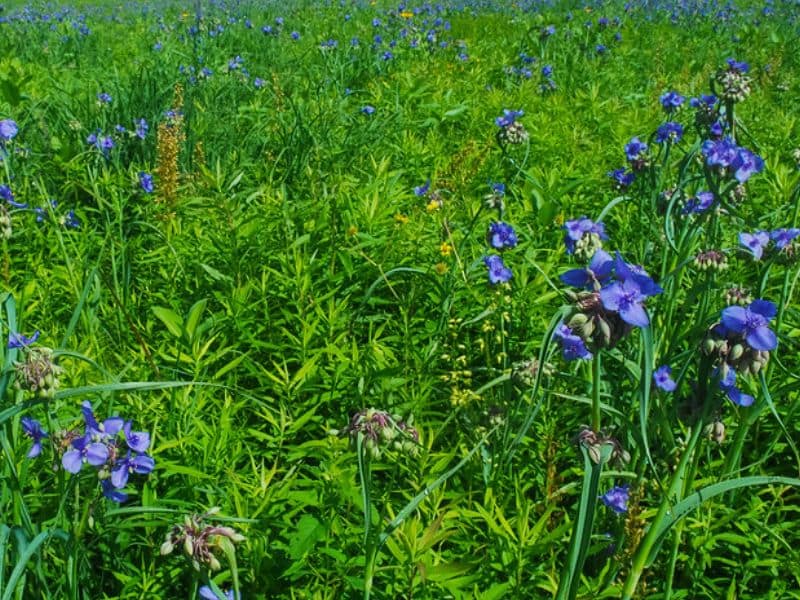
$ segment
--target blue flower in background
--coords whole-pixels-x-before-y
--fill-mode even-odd
[[[770,239],[775,242],[775,245],[778,250],[782,250],[800,235],[800,229],[796,228],[783,228],[774,230],[770,234]]]
[[[587,268],[572,269],[562,274],[559,278],[563,283],[579,288],[594,289],[599,289],[610,279],[614,265],[614,259],[604,250],[600,249],[595,252]]]
[[[673,392],[677,386],[676,382],[671,377],[671,368],[667,365],[663,365],[656,370],[653,374],[654,383],[660,390],[667,392]]]
[[[662,106],[667,113],[673,112],[683,104],[685,99],[678,93],[674,91],[669,91],[660,96],[660,102]]]
[[[223,591],[222,596],[216,593],[208,586],[201,586],[199,590],[199,596],[204,600],[236,600],[234,594],[233,590]]]
[[[726,365],[721,368],[722,374],[719,380],[719,387],[728,397],[731,401],[740,406],[746,407],[754,404],[754,397],[741,391],[736,386],[736,371]]]
[[[28,204],[24,203],[16,202],[12,191],[9,186],[4,184],[0,184],[0,198],[6,201],[10,205],[15,208],[22,209],[27,208]]]
[[[102,92],[97,94],[97,99],[100,104],[110,104],[112,101],[112,96],[106,92]]]
[[[139,181],[140,185],[144,192],[149,194],[154,192],[154,188],[153,177],[150,173],[144,172],[139,172]]]
[[[10,119],[4,119],[0,121],[0,141],[4,142],[12,140],[18,133],[18,126],[16,122]]]
[[[431,181],[429,178],[423,185],[417,186],[413,188],[414,194],[419,197],[424,196],[428,192],[430,188]]]
[[[629,499],[629,489],[627,485],[625,486],[618,486],[611,489],[601,496],[599,497],[605,505],[613,510],[618,514],[623,514],[627,512],[627,503]]]
[[[614,180],[615,183],[618,188],[623,190],[628,188],[635,180],[635,174],[624,167],[607,172],[607,176]]]
[[[640,140],[638,137],[633,137],[625,147],[625,155],[629,162],[633,162],[639,160],[647,153],[648,145]]]
[[[740,245],[750,252],[756,260],[760,260],[762,258],[763,252],[769,243],[770,237],[766,231],[760,231],[750,234],[752,233],[741,232],[738,237]]]
[[[27,337],[20,333],[10,332],[7,347],[9,349],[20,349],[31,345],[37,341],[40,337],[40,333],[37,329],[31,337]]]
[[[512,277],[512,271],[505,265],[501,256],[497,255],[490,255],[483,258],[483,260],[488,270],[488,274],[489,282],[493,285],[508,282]]]
[[[495,123],[498,127],[505,128],[514,123],[519,117],[524,116],[524,110],[515,110],[503,109],[503,115],[496,118]]]
[[[365,105],[361,110],[361,113],[367,115],[372,115],[375,111],[376,110],[373,106],[369,105]]]
[[[655,140],[659,144],[667,142],[667,141],[677,143],[682,139],[684,131],[681,124],[674,122],[668,122],[658,127]]]
[[[586,360],[590,360],[593,356],[586,346],[584,340],[580,337],[574,334],[572,330],[565,324],[561,323],[554,333],[554,337],[561,345],[564,359],[568,361],[579,359]]]
[[[509,224],[502,222],[493,222],[490,226],[487,238],[490,245],[497,250],[502,250],[515,247],[518,243],[518,239],[513,227]]]
[[[42,448],[41,441],[49,435],[42,429],[42,425],[36,420],[26,416],[21,418],[21,424],[23,432],[26,436],[32,439],[33,443],[27,454],[27,458],[34,458],[40,455]]]

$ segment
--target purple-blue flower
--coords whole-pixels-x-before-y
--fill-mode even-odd
[[[573,269],[564,273],[560,276],[560,280],[565,284],[580,288],[595,289],[599,289],[609,280],[614,265],[614,261],[608,253],[599,248],[594,254],[587,268]]]
[[[593,356],[586,346],[584,340],[580,337],[574,334],[572,330],[565,324],[561,323],[554,332],[554,336],[561,345],[564,359],[568,361],[579,359],[590,360]]]
[[[800,228],[781,228],[770,232],[770,239],[775,242],[775,245],[778,250],[782,250],[797,237],[800,236]]]
[[[762,158],[745,148],[739,148],[736,157],[731,163],[731,167],[734,171],[734,176],[739,183],[743,184],[754,174],[760,173],[764,168],[764,162]]]
[[[110,479],[101,479],[101,487],[103,495],[107,498],[118,503],[123,503],[128,499],[128,495],[115,488]]]
[[[23,348],[29,346],[37,341],[40,336],[40,331],[37,329],[31,337],[27,337],[20,333],[10,332],[7,347],[8,349]]]
[[[635,174],[624,167],[607,172],[607,176],[614,180],[617,186],[622,189],[628,188],[635,180]]]
[[[146,432],[140,432],[132,431],[132,421],[126,421],[122,428],[128,447],[132,450],[139,453],[144,453],[148,449],[150,442],[150,434]]]
[[[62,460],[62,466],[68,473],[77,474],[80,470],[85,462],[93,466],[101,466],[108,460],[109,454],[108,446],[103,443],[92,441],[91,435],[86,435],[73,440],[71,445],[72,449],[64,453]]]
[[[498,127],[505,128],[512,124],[520,117],[524,115],[524,110],[516,110],[503,109],[503,115],[495,119],[495,123]]]
[[[235,598],[233,590],[223,591],[223,595],[221,596],[213,591],[209,586],[201,586],[199,590],[199,596],[204,600],[235,600]]]
[[[728,397],[731,401],[740,406],[746,407],[754,404],[754,397],[743,392],[735,386],[736,380],[736,374],[733,368],[726,366],[722,368],[723,373],[719,381],[719,387]]]
[[[731,166],[736,159],[739,153],[739,147],[728,137],[718,140],[707,140],[703,143],[701,148],[703,154],[706,158],[706,165],[713,166],[724,168]]]
[[[631,162],[642,158],[642,156],[648,151],[648,145],[637,138],[639,137],[633,137],[627,145],[626,143],[625,150],[626,158]]]
[[[657,284],[653,280],[645,270],[641,266],[630,264],[625,261],[617,250],[615,257],[615,272],[616,278],[622,282],[629,280],[634,281],[639,287],[641,292],[645,297],[652,296],[662,293],[663,289]]]
[[[627,503],[629,498],[628,485],[624,486],[617,486],[611,489],[601,496],[600,498],[606,506],[612,509],[618,514],[623,514],[627,512]]]
[[[753,254],[756,260],[760,260],[762,258],[763,252],[769,242],[770,236],[766,231],[759,231],[752,233],[741,232],[738,237],[740,245]]]
[[[639,284],[633,279],[627,279],[621,282],[617,281],[600,290],[600,298],[603,305],[607,310],[617,312],[622,320],[631,325],[639,327],[648,327],[649,319],[642,303],[648,297],[643,293]]]
[[[97,98],[99,103],[104,104],[109,104],[113,101],[111,95],[105,92],[102,92],[97,94]]]
[[[692,98],[690,101],[690,106],[694,108],[699,108],[704,107],[713,108],[717,101],[717,97],[714,95],[702,95],[698,98]]]
[[[81,410],[84,417],[86,428],[86,432],[93,440],[98,439],[106,439],[115,437],[123,428],[124,424],[124,420],[119,417],[112,417],[104,420],[103,423],[98,423],[94,415],[91,403],[89,400],[83,402]]]
[[[671,377],[671,368],[667,365],[663,365],[656,370],[653,374],[654,383],[660,390],[667,392],[673,392],[677,386],[676,382]]]
[[[153,193],[154,189],[153,176],[146,172],[139,172],[139,182],[142,189],[145,193]]]
[[[431,180],[429,179],[422,185],[413,187],[414,194],[419,197],[423,196],[427,193],[430,188]]]
[[[10,119],[4,119],[0,121],[0,142],[4,142],[9,141],[17,135],[18,131],[18,126],[16,122]]]
[[[493,222],[490,226],[487,236],[488,243],[496,250],[502,250],[515,247],[518,243],[518,239],[513,227],[509,224],[502,222]]]
[[[42,425],[36,420],[26,416],[21,418],[21,424],[24,434],[32,439],[33,443],[27,455],[27,458],[35,458],[40,454],[42,449],[41,440],[49,436],[42,428]]]
[[[775,304],[767,300],[756,299],[748,307],[730,306],[722,310],[721,324],[726,331],[742,335],[747,343],[752,349],[760,351],[771,351],[777,347],[777,338],[774,332],[768,326],[769,322],[778,313]]]
[[[605,232],[605,225],[601,222],[595,222],[585,216],[578,219],[568,221],[562,226],[566,231],[565,240],[565,244],[568,254],[572,254],[575,249],[576,242],[580,241],[583,236],[587,234],[597,234],[601,240],[607,240],[608,238]]]
[[[6,201],[10,205],[15,208],[22,209],[27,208],[28,204],[24,203],[16,202],[12,191],[9,186],[4,184],[0,184],[0,198]]]
[[[361,113],[367,115],[372,115],[375,111],[376,110],[373,106],[369,105],[365,105],[361,110]]]
[[[497,255],[490,255],[483,258],[483,260],[488,270],[488,276],[490,284],[494,285],[508,282],[512,277],[512,270],[505,265],[501,256]]]
[[[658,127],[655,140],[660,144],[668,141],[676,143],[682,139],[684,131],[682,126],[678,123],[674,122],[667,122]]]
[[[668,113],[672,112],[683,104],[685,99],[678,93],[674,91],[669,91],[660,96],[660,102],[665,111]]]
[[[749,63],[741,61],[737,61],[731,57],[726,60],[729,70],[741,74],[745,74],[749,72],[750,68]]]
[[[155,462],[153,458],[144,454],[140,454],[133,456],[129,451],[126,456],[116,462],[111,472],[111,481],[115,488],[124,488],[131,473],[142,474],[149,474],[155,468]]]

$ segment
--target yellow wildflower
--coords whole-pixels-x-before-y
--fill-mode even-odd
[[[441,254],[441,255],[446,257],[451,255],[453,248],[447,241],[443,241],[445,242],[442,242],[439,249]]]
[[[398,223],[402,225],[406,224],[409,222],[409,218],[407,215],[400,213],[396,213],[394,216],[394,220]]]

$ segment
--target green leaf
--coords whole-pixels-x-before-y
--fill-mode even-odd
[[[303,515],[297,525],[297,532],[292,535],[288,540],[289,554],[292,560],[298,560],[307,554],[313,547],[325,534],[325,526],[312,515]]]
[[[165,325],[172,335],[179,338],[182,336],[183,330],[183,322],[180,316],[170,309],[157,306],[153,307],[153,311],[158,319]]]

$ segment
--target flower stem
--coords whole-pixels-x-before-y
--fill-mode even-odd
[[[592,392],[591,425],[593,432],[600,432],[601,415],[600,398],[600,360],[601,352],[596,352],[592,362]]]

